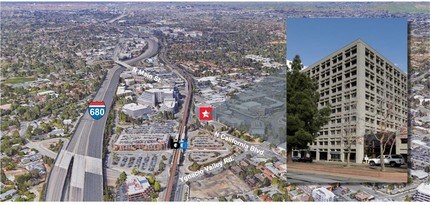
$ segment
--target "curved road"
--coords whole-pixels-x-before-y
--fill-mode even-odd
[[[55,165],[48,179],[45,201],[102,201],[103,197],[103,166],[102,162],[103,136],[107,119],[107,116],[97,120],[92,119],[89,114],[85,112],[71,140],[66,149],[61,151],[58,155],[55,161]],[[109,70],[104,81],[96,95],[93,101],[104,101],[106,106],[106,115],[108,115],[116,90],[119,81],[119,77],[124,68],[120,66],[115,66]],[[158,40],[149,37],[148,42],[148,48],[143,54],[138,57],[124,62],[132,65],[144,59],[156,55],[158,51]]]

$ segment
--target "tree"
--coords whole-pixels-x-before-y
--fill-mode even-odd
[[[258,196],[261,195],[262,191],[259,189],[255,189],[257,190],[254,190],[253,194],[254,192],[254,195]]]
[[[154,184],[154,190],[157,192],[159,192],[161,187],[160,188],[160,184],[157,180]]]
[[[13,138],[18,138],[20,136],[18,131],[14,131],[12,135]]]
[[[274,185],[278,183],[278,180],[275,176],[273,179],[272,177],[272,181],[271,184]]]
[[[411,197],[412,196],[406,195],[404,199],[404,201],[411,202],[413,198]]]
[[[353,141],[355,139],[352,135],[352,128],[353,130],[351,123],[352,119],[351,116],[356,113],[352,113],[352,111],[356,112],[356,103],[352,104],[350,99],[348,99],[348,104],[346,108],[347,111],[349,111],[346,118],[345,117],[346,123],[343,124],[342,135],[342,140],[347,151],[346,164],[347,162],[346,167],[350,167],[350,161],[352,149]]]
[[[382,101],[380,103],[380,109],[382,110],[386,110],[385,113],[384,118],[380,123],[379,132],[376,131],[370,134],[379,142],[380,150],[380,164],[381,168],[380,171],[385,171],[385,155],[386,148],[388,144],[394,144],[395,138],[396,138],[396,134],[395,132],[391,132],[387,130],[387,122],[389,117],[392,113],[392,105]],[[384,104],[386,107],[386,109],[384,109]],[[391,151],[390,149],[390,153],[391,155]]]
[[[139,174],[139,171],[135,168],[133,168],[131,172],[134,176],[135,175]]]
[[[148,176],[148,181],[152,186],[155,182],[155,177],[153,175],[149,175],[151,176]]]
[[[127,174],[123,171],[120,175],[116,182],[116,184],[117,186],[124,182],[126,180],[127,176]]]
[[[218,196],[218,200],[222,202],[226,202],[228,200],[223,196],[219,197]]]
[[[304,73],[300,72],[303,67],[301,63],[300,57],[296,55],[291,65],[291,69],[287,73],[287,158],[290,163],[292,160],[292,149],[303,149],[308,148],[308,144],[312,142],[317,136],[317,134],[321,127],[329,121],[330,110],[330,106],[318,110],[318,103],[320,95],[317,91],[318,87],[318,83],[313,79]]]
[[[33,130],[33,126],[29,125],[26,131],[26,137],[29,138],[30,138]]]
[[[270,180],[268,178],[264,178],[264,180],[263,184],[266,188],[266,186],[270,186]]]

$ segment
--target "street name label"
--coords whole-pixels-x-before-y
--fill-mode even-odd
[[[226,164],[230,163],[233,161],[233,157],[231,156],[229,156],[218,162],[210,164],[210,165],[204,167],[204,168],[192,173],[185,176],[179,178],[181,182],[186,182],[191,179],[194,178],[198,177],[203,175],[205,171],[208,172],[209,172],[216,169],[221,168]]]
[[[238,141],[238,140],[233,137],[227,136],[227,135],[223,133],[215,132],[214,136],[221,139],[234,144],[238,146],[243,148],[245,151],[245,152],[249,151],[254,152],[260,155],[264,155],[264,150],[258,148],[254,146],[249,146],[247,143]]]

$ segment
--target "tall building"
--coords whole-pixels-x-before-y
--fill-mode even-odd
[[[351,145],[351,162],[361,163],[365,156],[374,157],[376,152],[370,153],[369,147],[365,145],[365,134],[378,132],[382,130],[396,132],[396,145],[391,154],[407,154],[407,133],[400,130],[406,130],[408,109],[407,100],[407,75],[391,62],[362,40],[358,39],[310,66],[302,71],[318,81],[320,97],[318,108],[320,109],[330,104],[331,112],[329,123],[322,127],[316,140],[310,144],[310,149],[307,154],[315,160],[340,161],[345,161],[348,153],[348,141]],[[293,155],[301,155],[305,151],[294,150]],[[382,125],[387,127],[381,129]]]

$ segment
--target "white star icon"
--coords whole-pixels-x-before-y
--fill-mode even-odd
[[[203,113],[202,111],[203,117],[204,118],[209,118],[209,114],[211,113],[206,110],[205,109]]]

